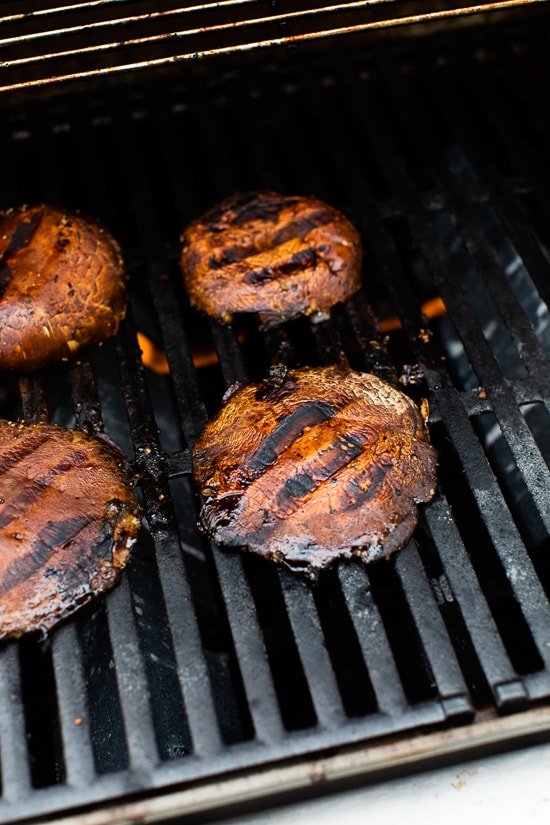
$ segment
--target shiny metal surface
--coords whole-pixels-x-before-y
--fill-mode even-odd
[[[443,3],[432,0],[421,4],[392,0],[354,0],[348,3],[323,4],[307,2],[283,12],[277,4],[270,10],[256,0],[234,0],[143,11],[143,4],[132,0],[92,1],[88,3],[36,8],[36,4],[20,3],[24,11],[0,15],[0,48],[4,51],[0,64],[0,92],[12,92],[23,89],[47,86],[65,81],[97,77],[224,55],[240,54],[273,47],[292,47],[306,42],[399,27],[416,27],[476,15],[510,11],[549,0],[504,0],[462,5],[459,0]]]

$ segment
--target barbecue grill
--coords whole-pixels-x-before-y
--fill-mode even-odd
[[[550,731],[550,455],[549,424],[550,304],[547,147],[550,130],[547,90],[550,29],[544,3],[436,3],[362,2],[318,7],[229,0],[174,9],[174,5],[105,0],[83,4],[3,3],[0,142],[4,158],[0,207],[45,201],[98,217],[121,242],[130,274],[128,316],[118,336],[79,359],[27,377],[2,376],[0,415],[105,431],[122,447],[139,474],[145,517],[141,537],[118,589],[82,609],[47,638],[9,642],[0,648],[0,820],[9,822],[95,811],[93,822],[175,816],[318,785],[332,779],[386,775],[405,763],[511,745]],[[416,400],[429,396],[431,434],[440,456],[439,489],[407,547],[388,561],[366,567],[348,561],[323,574],[315,586],[268,562],[211,546],[196,530],[199,501],[190,479],[190,447],[230,384],[261,377],[280,360],[292,366],[341,362],[400,381]],[[365,244],[364,288],[318,325],[301,318],[264,333],[253,319],[219,327],[191,310],[180,279],[178,235],[184,225],[226,194],[260,188],[317,195],[344,211],[360,230]],[[460,22],[485,5],[494,15],[432,33],[430,25],[452,15]],[[400,19],[399,37],[368,36],[396,27]]]

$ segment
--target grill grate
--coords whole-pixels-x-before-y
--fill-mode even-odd
[[[548,450],[549,305],[546,147],[550,123],[546,93],[548,25],[512,31],[502,27],[430,41],[294,63],[270,64],[210,77],[190,75],[181,83],[113,89],[4,106],[0,134],[5,170],[1,205],[46,201],[82,209],[101,218],[122,242],[130,270],[130,314],[118,337],[80,360],[19,381],[9,378],[0,392],[0,414],[105,430],[122,445],[140,473],[147,523],[122,585],[107,597],[85,608],[43,643],[27,640],[0,649],[1,819],[6,822],[60,812],[298,756],[304,760],[328,747],[372,743],[382,736],[466,723],[531,707],[550,697]],[[318,589],[260,560],[210,547],[196,531],[197,504],[189,478],[189,447],[230,383],[260,376],[282,351],[289,363],[329,363],[346,358],[354,368],[406,375],[408,365],[421,364],[432,403],[432,434],[441,456],[440,489],[409,545],[389,562],[365,568],[351,562],[325,574]],[[178,274],[178,234],[182,225],[225,194],[262,186],[313,193],[343,209],[360,228],[366,245],[365,290],[320,325],[298,320],[263,335],[252,320],[230,329],[211,324],[190,309]],[[141,365],[136,328],[164,348],[171,372],[160,377]],[[194,367],[193,356],[211,344],[218,356],[212,366]],[[378,335],[376,317],[391,329],[387,353],[371,344]],[[420,310],[437,295],[447,314],[427,320]],[[412,385],[409,391],[420,398],[426,387]]]
[[[57,82],[118,73],[222,55],[231,55],[268,47],[289,47],[317,39],[375,31],[397,27],[426,25],[474,15],[517,10],[522,6],[548,0],[484,0],[474,4],[467,0],[435,1],[420,4],[404,0],[354,0],[350,2],[319,3],[306,0],[290,3],[280,0],[270,3],[270,9],[260,0],[226,0],[219,2],[178,4],[168,0],[155,4],[155,12],[142,0],[106,0],[56,5],[35,2],[10,2],[0,18],[0,46],[4,51],[0,67],[0,92],[52,84]]]

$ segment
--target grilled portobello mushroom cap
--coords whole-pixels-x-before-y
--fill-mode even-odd
[[[135,495],[129,468],[120,450],[104,437],[97,437],[47,424],[28,424],[0,421],[0,639],[19,636],[34,630],[46,631],[93,597],[112,587],[118,580],[137,536],[140,524],[140,508]]]
[[[185,284],[191,303],[221,323],[230,323],[235,313],[257,313],[264,327],[270,327],[300,315],[325,314],[334,304],[347,299],[359,289],[362,250],[360,237],[353,225],[337,210],[313,197],[285,196],[272,192],[262,192],[230,197],[190,225],[182,235],[181,265]]]
[[[193,450],[193,474],[206,500],[200,514],[202,527],[212,539],[221,544],[246,546],[250,551],[286,564],[315,578],[319,571],[341,557],[356,556],[367,562],[389,555],[406,544],[417,523],[417,503],[429,501],[435,493],[436,454],[429,442],[426,426],[416,404],[399,390],[375,376],[336,367],[275,371],[267,382],[239,387],[228,399],[217,416],[206,425]]]
[[[119,246],[107,231],[88,220],[43,205],[0,213],[0,370],[31,372],[74,356],[85,346],[103,341],[116,333],[126,310],[126,276]]]

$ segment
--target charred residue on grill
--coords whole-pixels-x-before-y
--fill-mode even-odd
[[[296,386],[295,382],[290,378],[286,365],[282,364],[276,364],[270,367],[267,377],[262,382],[255,394],[255,399],[259,401],[262,400],[278,400],[289,394]]]

